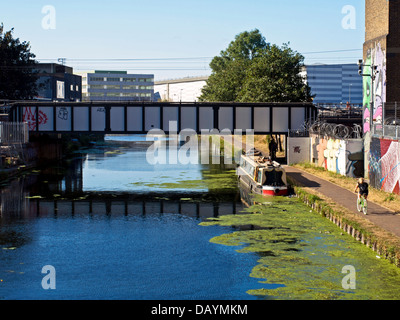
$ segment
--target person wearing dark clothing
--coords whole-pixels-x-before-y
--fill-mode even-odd
[[[365,182],[363,178],[359,178],[358,182],[355,188],[355,192],[357,192],[358,189],[358,193],[366,199],[367,199],[368,195],[368,183]]]
[[[277,144],[273,137],[269,144],[269,153],[272,161],[275,161],[276,160]]]

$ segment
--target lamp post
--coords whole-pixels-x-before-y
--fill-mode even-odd
[[[374,81],[376,77],[376,76],[379,72],[376,65],[370,64],[372,65],[367,65],[362,62],[364,61],[360,59],[358,62],[359,72],[358,70],[359,75],[369,77],[371,78],[371,93],[370,112],[370,131],[372,131],[373,125],[373,115],[375,99],[374,98]],[[371,67],[371,71],[370,74],[364,74],[363,71],[363,67],[369,67],[367,66]]]
[[[351,104],[351,88],[352,84],[349,84],[349,104]]]

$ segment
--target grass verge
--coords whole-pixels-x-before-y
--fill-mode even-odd
[[[391,233],[377,226],[368,220],[358,216],[349,210],[333,201],[333,200],[325,196],[310,188],[297,185],[295,181],[291,180],[289,181],[294,187],[297,198],[298,197],[307,204],[314,210],[323,216],[329,219],[344,231],[351,235],[356,239],[372,249],[381,257],[387,259],[398,267],[400,267],[400,239]]]
[[[312,164],[308,163],[301,163],[292,165],[294,167],[315,175],[321,178],[331,182],[348,190],[353,192],[356,184],[358,179],[345,176],[340,175],[340,174],[328,171],[321,167],[318,167]],[[378,190],[370,186],[369,189],[368,201],[371,201],[399,214],[400,214],[400,195],[399,195]]]

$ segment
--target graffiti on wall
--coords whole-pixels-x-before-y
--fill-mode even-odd
[[[310,153],[310,139],[307,137],[289,137],[288,140],[288,164],[300,163],[301,162],[309,161]]]
[[[363,101],[364,117],[363,121],[364,133],[369,132],[370,130],[370,125],[372,121],[379,123],[382,121],[383,113],[383,105],[386,101],[386,56],[385,52],[382,48],[380,42],[372,49],[368,50],[366,59],[364,62],[365,66],[363,72],[364,75],[370,75],[372,70],[371,65],[377,66],[376,72],[377,71],[374,81],[368,76],[363,76]]]
[[[48,117],[44,112],[40,110],[36,114],[36,108],[28,107],[26,107],[24,112],[22,122],[27,122],[29,130],[31,131],[35,131],[36,129],[37,124],[39,125],[46,124],[48,121]]]
[[[335,172],[350,177],[360,177],[364,175],[364,165],[363,144],[363,140],[361,139],[344,140],[319,136],[311,136],[312,152],[312,161],[319,166],[324,168],[329,171]]]
[[[372,138],[371,143],[369,166],[369,172],[370,182],[373,187],[388,192],[400,194],[400,141],[386,139]]]

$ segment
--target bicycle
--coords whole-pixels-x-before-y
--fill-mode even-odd
[[[360,193],[358,193],[357,202],[357,209],[360,213],[362,211],[366,216],[367,214],[367,200],[364,196],[360,196]]]

